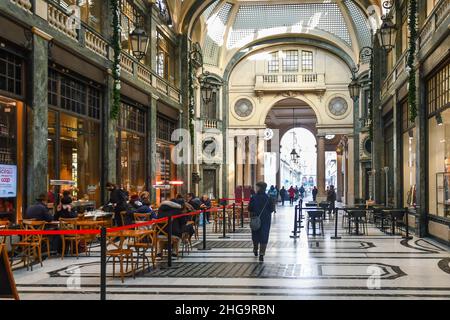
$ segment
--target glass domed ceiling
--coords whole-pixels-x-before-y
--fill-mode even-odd
[[[218,66],[221,49],[231,50],[240,48],[255,40],[276,34],[295,33],[304,33],[319,32],[349,47],[353,46],[350,28],[356,31],[355,32],[359,47],[370,45],[371,35],[366,16],[359,6],[351,0],[338,1],[330,0],[329,1],[309,3],[256,3],[243,1],[234,4],[224,1],[216,1],[203,12],[202,17],[206,24],[206,36],[203,43],[204,60],[206,64]],[[344,17],[345,12],[351,17],[351,26],[347,23]]]

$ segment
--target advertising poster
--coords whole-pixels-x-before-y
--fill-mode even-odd
[[[11,198],[16,197],[17,189],[17,166],[13,165],[8,165],[0,164],[0,198]]]

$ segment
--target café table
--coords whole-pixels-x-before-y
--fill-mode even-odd
[[[323,219],[324,219],[325,213],[325,209],[321,208],[315,209],[308,208],[307,210],[308,214],[308,218],[311,222],[313,227],[313,236],[315,237],[317,233],[316,232],[316,228],[317,220],[318,218]],[[309,232],[308,231],[307,229],[307,235]]]
[[[355,231],[354,235],[364,235],[364,234],[359,232],[359,223],[361,218],[366,216],[366,210],[362,209],[347,209],[346,211],[349,216],[348,223],[348,230],[350,234],[352,234],[351,225],[351,219],[349,218],[353,218],[355,222]]]

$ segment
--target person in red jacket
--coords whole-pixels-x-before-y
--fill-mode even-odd
[[[295,192],[296,193],[294,188],[293,187],[292,185],[288,191],[290,200],[290,204],[293,205],[295,196]]]

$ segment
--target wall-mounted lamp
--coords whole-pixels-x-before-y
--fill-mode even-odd
[[[443,121],[442,116],[440,112],[437,112],[435,117],[437,122],[438,126],[442,126],[443,125]]]

